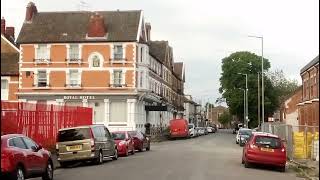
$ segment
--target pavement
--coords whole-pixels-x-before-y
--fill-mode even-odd
[[[96,180],[105,179],[122,180],[126,179],[135,180],[145,180],[149,179],[156,180],[258,180],[270,180],[274,179],[289,180],[300,180],[303,178],[298,178],[293,171],[288,171],[284,173],[278,171],[273,168],[255,167],[246,169],[241,163],[242,148],[235,143],[235,136],[232,131],[220,130],[216,133],[191,139],[168,141],[152,144],[151,150],[135,154],[128,157],[121,157],[116,161],[107,161],[101,165],[79,164],[69,168],[60,168],[55,170],[54,177],[55,180]],[[34,180],[40,180],[40,178],[34,178]]]

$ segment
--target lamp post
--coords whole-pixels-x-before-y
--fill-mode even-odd
[[[262,125],[264,122],[264,66],[263,51],[263,36],[247,36],[249,37],[261,39],[261,44],[262,42],[261,47],[262,45],[261,56],[261,81],[262,85],[261,89],[262,101]]]
[[[260,104],[260,72],[258,72],[258,122],[259,128],[261,128],[260,113],[260,107],[261,109]]]
[[[243,90],[243,105],[244,107],[243,112],[244,112],[244,116],[243,117],[245,122],[246,114],[246,90],[241,88],[239,88],[237,89]]]
[[[246,79],[246,84],[245,95],[246,99],[245,97],[246,101],[245,103],[246,107],[245,105],[246,108],[245,113],[246,115],[245,120],[245,124],[248,129],[248,78],[247,74],[239,73],[237,74],[244,75]]]

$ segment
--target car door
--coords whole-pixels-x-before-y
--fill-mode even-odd
[[[106,148],[109,156],[111,156],[115,154],[115,143],[109,131],[105,126],[104,128],[106,141],[107,141],[106,147],[107,146]]]
[[[103,152],[103,153],[105,156],[109,156],[110,154],[109,144],[108,137],[107,138],[105,128],[106,127],[102,126],[100,127],[99,128],[99,129],[101,133],[101,143],[103,144],[101,144]]]
[[[24,141],[31,156],[34,162],[34,169],[36,173],[41,173],[45,170],[46,164],[47,163],[45,157],[43,155],[42,150],[40,150],[38,149],[38,145],[32,140],[31,139],[26,137],[22,137],[23,141]]]
[[[26,170],[28,174],[32,174],[36,172],[36,163],[34,155],[28,149],[22,138],[23,137],[15,137],[11,139],[12,141],[13,146],[15,147],[17,151],[16,152],[22,153],[25,159],[24,159],[22,163],[24,163],[25,169]]]

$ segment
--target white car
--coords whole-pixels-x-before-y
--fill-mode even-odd
[[[197,135],[197,131],[194,124],[192,123],[191,123],[188,125],[189,129],[189,133],[190,137],[196,137]]]
[[[236,136],[236,144],[239,144],[240,138],[239,134],[239,130],[235,133],[237,133]]]
[[[211,127],[207,127],[207,132],[209,133],[213,133],[213,128]]]

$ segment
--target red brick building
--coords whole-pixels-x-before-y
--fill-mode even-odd
[[[143,130],[145,124],[149,123],[153,126],[165,126],[169,124],[169,120],[179,113],[183,114],[183,101],[184,71],[183,63],[175,63],[173,57],[173,50],[166,41],[156,42],[150,40],[151,25],[145,22],[142,10],[119,11],[103,11],[91,12],[87,11],[49,12],[38,12],[37,7],[31,1],[27,6],[25,19],[17,40],[21,51],[20,55],[19,100],[30,102],[38,102],[50,104],[60,104],[89,107],[93,107],[93,123],[102,123],[112,129],[134,129]],[[168,106],[167,111],[159,112],[145,110],[150,106],[155,106],[161,104]],[[153,46],[160,43],[160,46]]]
[[[15,40],[14,31],[14,27],[6,27],[6,22],[4,18],[2,18],[1,21],[1,100],[4,101],[16,101],[18,100],[17,93],[18,89],[19,67],[18,69],[19,55],[20,51],[19,50],[14,42]]]
[[[299,112],[299,125],[318,126],[319,126],[319,56],[315,58],[304,67],[302,68],[300,73],[302,80],[302,101],[298,104]]]

